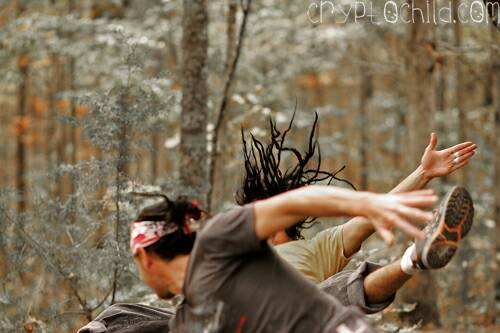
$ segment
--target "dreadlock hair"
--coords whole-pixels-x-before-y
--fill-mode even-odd
[[[170,200],[166,195],[157,193],[140,193],[134,192],[133,195],[148,197],[160,197],[164,200],[146,207],[142,209],[136,221],[146,221],[173,222],[178,226],[177,230],[170,234],[163,236],[156,242],[146,247],[145,250],[150,253],[153,252],[163,259],[168,260],[175,258],[177,255],[188,254],[191,252],[196,238],[196,232],[186,232],[185,223],[186,217],[196,220],[200,220],[202,211],[198,206],[197,201],[190,201],[184,196],[180,196],[175,200]]]
[[[302,153],[296,148],[285,146],[285,139],[292,127],[295,116],[295,110],[287,128],[281,133],[277,128],[276,123],[271,117],[269,121],[271,143],[265,144],[251,134],[251,142],[247,147],[243,127],[242,134],[245,174],[241,188],[236,194],[236,202],[241,205],[268,198],[290,190],[325,181],[330,185],[333,180],[345,183],[355,189],[351,182],[337,177],[337,174],[344,170],[345,166],[333,173],[321,169],[321,154],[318,139],[314,136],[317,134],[318,114],[315,112],[315,118],[309,136],[307,149]],[[311,227],[316,223],[316,218],[308,218],[285,230],[289,238],[295,240],[303,238],[300,231]],[[283,172],[281,166],[283,152],[290,152],[297,162]],[[317,162],[316,166],[310,166],[317,151]]]

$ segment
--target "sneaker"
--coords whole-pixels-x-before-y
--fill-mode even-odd
[[[471,228],[473,221],[474,211],[473,202],[470,195],[466,189],[459,186],[455,186],[446,194],[439,207],[435,212],[433,221],[424,228],[425,239],[416,241],[412,258],[416,266],[422,269],[434,269],[444,267],[451,260],[457,249],[458,245],[457,243],[467,235]]]

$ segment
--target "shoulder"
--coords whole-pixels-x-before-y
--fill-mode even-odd
[[[240,226],[247,222],[253,221],[253,205],[246,205],[232,208],[224,212],[218,214],[208,220],[202,228],[199,233],[199,237],[203,238],[215,234],[222,232],[227,233],[231,228],[242,227]]]

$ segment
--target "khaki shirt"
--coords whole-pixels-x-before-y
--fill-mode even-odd
[[[327,229],[319,233],[311,239],[293,241],[275,246],[275,249],[279,256],[304,275],[308,279],[317,284],[327,279],[340,271],[349,263],[350,259],[345,257],[343,251],[343,245],[342,226]]]

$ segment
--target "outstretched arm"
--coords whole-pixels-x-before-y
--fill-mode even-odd
[[[429,144],[425,150],[421,160],[421,164],[407,177],[389,193],[402,193],[422,189],[434,178],[448,175],[468,164],[470,159],[475,153],[477,145],[471,142],[464,142],[440,151],[436,150],[438,139],[436,134],[432,132]],[[343,226],[344,254],[347,258],[353,255],[360,249],[362,243],[375,232],[372,223],[365,218],[361,217],[355,217]],[[389,244],[394,243],[394,238],[389,237],[384,240]]]
[[[396,227],[414,237],[422,238],[424,234],[412,222],[427,223],[432,217],[431,213],[422,211],[418,208],[428,207],[434,204],[437,199],[432,190],[428,190],[402,194],[376,194],[368,192],[359,192],[328,186],[307,186],[272,197],[255,203],[255,227],[257,236],[261,239],[267,239],[279,231],[287,228],[308,217],[335,216],[362,216],[367,218],[383,238],[392,237],[391,227]]]

